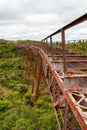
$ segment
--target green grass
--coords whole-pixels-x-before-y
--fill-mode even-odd
[[[87,55],[87,42],[84,42],[84,46],[83,43],[79,42],[75,43],[76,44],[72,43],[68,43],[64,46],[66,46],[66,50],[68,50],[70,52],[82,53],[83,55]],[[60,43],[53,43],[53,47],[56,48],[62,48],[62,44]]]
[[[22,69],[24,70],[19,69],[20,61],[20,57],[15,57],[15,53],[14,42],[10,41],[6,41],[3,45],[3,43],[0,43],[0,130],[47,130],[55,130],[57,129],[56,125],[56,121],[55,117],[51,103],[50,98],[50,96],[43,96],[39,98],[35,103],[34,101],[35,95],[31,94],[32,86],[32,82],[31,82],[28,84],[26,84],[25,77],[25,68]],[[33,74],[34,70],[32,67],[31,71],[31,75],[30,76],[32,80],[33,78]],[[25,64],[26,66],[26,63]]]

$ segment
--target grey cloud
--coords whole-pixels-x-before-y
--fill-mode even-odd
[[[34,0],[14,0],[16,1],[10,0],[1,0],[0,3],[0,37],[8,39],[8,38],[18,39],[29,39],[27,38],[34,39],[39,39],[43,38],[51,33],[64,26],[76,18],[77,18],[85,13],[86,13],[87,9],[87,1],[79,0],[39,0],[38,1]],[[86,36],[84,32],[85,31],[80,31],[75,35],[78,37],[84,34],[84,36]],[[85,25],[85,28],[82,26],[77,28],[80,28],[77,30],[80,30],[87,28],[87,22]],[[75,31],[77,31],[76,27],[75,30],[73,28],[72,32],[73,37],[75,33]],[[71,33],[67,31],[67,35],[70,35]]]

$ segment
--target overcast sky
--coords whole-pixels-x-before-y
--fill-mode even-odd
[[[0,0],[0,38],[15,40],[20,39],[29,39],[40,40],[57,30],[59,29],[70,22],[86,13],[87,13],[87,0]],[[87,21],[80,25],[71,29],[69,32],[69,29],[66,33],[66,35],[67,39],[71,40],[72,39],[78,39],[87,38]],[[61,35],[57,36],[60,40],[60,36]]]

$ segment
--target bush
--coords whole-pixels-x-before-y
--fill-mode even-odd
[[[12,103],[7,100],[0,100],[0,111],[5,111],[10,108],[12,107]]]
[[[21,118],[17,120],[15,124],[16,126],[12,129],[15,130],[33,130],[29,127],[31,127],[30,123],[30,119]]]
[[[54,111],[47,111],[41,116],[40,117],[38,123],[41,128],[39,129],[42,130],[56,130],[57,128],[56,127],[56,123],[55,116],[53,112]]]
[[[25,98],[26,99],[30,99],[31,95],[32,94],[28,92],[27,93],[26,92],[24,96]]]
[[[28,91],[27,94],[26,92],[24,96],[25,98],[25,102],[26,104],[30,104],[31,102],[31,95]]]
[[[22,94],[26,93],[28,90],[28,86],[24,84],[19,84],[18,87],[18,91]]]
[[[43,106],[44,102],[44,100],[42,99],[38,99],[36,103],[36,104],[39,108]]]
[[[12,79],[7,79],[3,84],[3,86],[5,86],[11,89],[14,89],[15,90],[17,86],[17,81],[16,81]]]

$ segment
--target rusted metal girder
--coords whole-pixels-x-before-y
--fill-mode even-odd
[[[86,14],[81,17],[77,19],[69,24],[50,35],[44,39],[42,41],[40,46],[40,44],[30,45],[20,45],[23,50],[23,56],[27,55],[29,54],[24,52],[28,51],[26,52],[31,51],[37,58],[36,62],[36,66],[34,78],[33,84],[34,82],[33,88],[33,92],[37,95],[35,96],[40,95],[39,86],[39,85],[41,81],[41,77],[43,77],[43,80],[46,80],[47,82],[48,89],[50,94],[55,114],[58,127],[58,130],[77,130],[79,126],[79,129],[83,130],[87,130],[87,64],[87,56],[83,56],[79,53],[68,53],[70,52],[66,51],[65,44],[65,30],[78,24],[86,20],[87,20],[87,14]],[[51,39],[55,34],[60,33],[61,31],[62,43],[62,49],[56,49],[47,45],[48,44],[43,44],[45,40],[47,43],[48,38],[50,38],[50,43],[52,39]],[[78,121],[78,127],[75,124],[76,121]],[[43,72],[45,73],[43,75],[42,71]]]
[[[66,63],[67,65],[66,60],[66,54],[65,41],[65,33],[64,29],[61,29],[62,42],[63,53],[63,57],[64,67],[64,73],[67,74],[67,66]]]
[[[87,117],[86,119],[87,111],[87,92],[83,91],[84,89],[83,87],[82,91],[79,87],[78,83],[82,86],[85,84],[81,82],[83,81],[81,80],[86,80],[87,78],[84,79],[84,74],[82,78],[80,73],[79,73],[77,78],[75,74],[74,76],[73,73],[71,78],[68,74],[71,72],[69,72],[68,71],[67,76],[63,75],[63,72],[58,73],[57,70],[59,68],[59,72],[60,71],[62,70],[57,66],[56,66],[57,68],[54,68],[53,64],[52,64],[50,59],[54,58],[50,54],[50,56],[43,52],[44,48],[46,49],[46,45],[45,47],[43,46],[41,50],[41,45],[40,47],[30,45],[27,51],[27,46],[26,48],[25,46],[25,51],[26,51],[30,52],[28,51],[32,50],[32,51],[36,56],[37,57],[41,59],[37,60],[36,61],[36,69],[34,78],[34,82],[33,91],[36,95],[36,96],[41,95],[39,91],[39,85],[41,78],[41,71],[42,69],[44,73],[44,77],[43,79],[47,78],[47,81],[48,87],[51,97],[54,109],[54,114],[55,112],[58,128],[58,130],[74,130],[75,128],[74,121],[75,123],[75,118],[77,119],[82,130],[86,130],[87,128]],[[76,54],[76,58],[74,52],[72,55],[67,55],[68,59],[72,58],[73,57],[77,59],[77,56],[81,61],[81,59],[85,59],[85,61],[87,57],[85,56],[81,56],[80,58],[80,55]],[[54,57],[59,59],[59,56],[63,57],[62,52],[61,50],[61,55],[54,55]],[[80,83],[78,80],[80,77]],[[28,55],[28,53],[25,54]],[[56,63],[59,64],[59,63],[60,62]],[[86,88],[85,85],[84,87]],[[22,51],[24,52],[24,50]],[[30,54],[32,54],[31,52]],[[32,63],[32,60],[31,61]],[[54,62],[55,64],[55,61]]]
[[[72,93],[78,93],[79,96],[80,94],[79,95],[79,90],[76,86],[76,88],[72,88],[72,91],[66,91],[67,89],[65,86],[65,84],[62,79],[61,76],[59,76],[57,72],[56,72],[48,58],[40,48],[39,51],[39,52],[43,60],[44,59],[45,61],[47,62],[45,62],[48,66],[47,70],[50,70],[46,72],[49,74],[47,74],[49,85],[51,95],[53,99],[53,102],[55,102],[54,105],[55,103],[57,108],[58,104],[57,103],[61,104],[61,99],[59,103],[58,101],[60,96],[61,97],[63,94],[68,103],[72,111],[79,123],[82,129],[82,130],[87,129],[87,126],[86,121],[83,116],[84,114],[86,117],[86,113],[82,111],[79,105],[78,108],[75,103],[76,102],[77,104],[77,100],[73,97],[75,96],[72,96]],[[76,82],[74,80],[73,84],[74,83],[73,85],[75,85]],[[83,108],[84,108],[86,107],[84,103]],[[33,47],[32,45],[32,48],[36,48],[38,47]],[[66,80],[63,76],[62,74],[62,77]],[[86,97],[85,98],[86,100]],[[86,102],[87,104],[87,101]],[[81,114],[80,112],[81,111]]]

